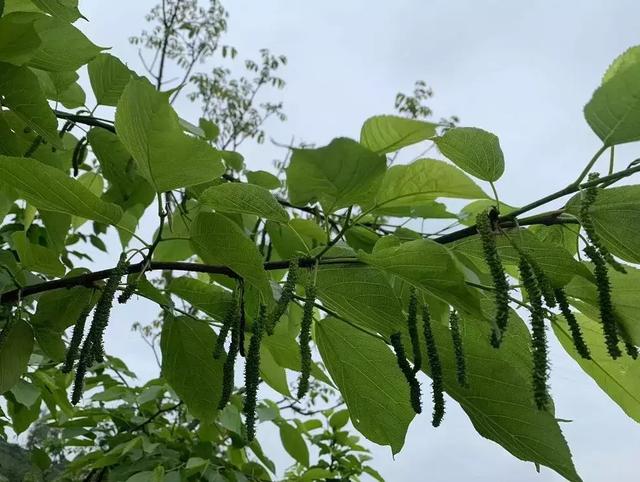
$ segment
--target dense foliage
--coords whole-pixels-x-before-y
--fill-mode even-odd
[[[580,481],[554,411],[546,340],[552,333],[592,379],[631,417],[640,422],[637,312],[640,307],[640,238],[640,186],[616,184],[640,170],[637,161],[619,167],[614,146],[640,140],[640,47],[631,48],[612,63],[584,110],[585,118],[603,145],[565,188],[518,208],[499,202],[496,185],[506,167],[498,137],[477,127],[457,127],[457,118],[428,122],[430,89],[418,81],[413,95],[398,94],[395,115],[374,116],[363,123],[359,140],[339,137],[322,147],[292,146],[273,173],[249,170],[238,150],[243,142],[265,142],[265,120],[284,119],[282,103],[262,99],[265,89],[285,86],[277,71],[287,60],[262,49],[259,61],[245,61],[246,74],[236,78],[228,67],[197,72],[204,60],[235,59],[238,51],[221,43],[228,16],[217,0],[204,7],[194,0],[164,1],[147,16],[151,29],[130,40],[140,48],[148,76],[140,75],[90,41],[73,23],[81,17],[75,1],[9,0],[0,3],[0,388],[4,401],[0,425],[18,434],[31,429],[28,442],[33,466],[25,478],[71,480],[272,480],[277,471],[255,436],[260,423],[273,423],[294,463],[285,473],[286,480],[354,480],[365,474],[379,479],[348,423],[369,440],[400,452],[411,420],[422,411],[431,412],[434,428],[446,421],[444,392],[467,413],[477,431],[521,459],[551,468],[569,480]],[[154,351],[159,344],[161,375],[139,387],[124,362],[106,353],[104,340],[114,304],[140,298],[156,303],[160,314],[150,326],[134,325]],[[397,163],[397,151],[418,143],[437,148],[446,160],[419,158],[405,164]],[[171,105],[182,91],[203,108],[197,125],[180,118]],[[96,248],[112,255],[113,268],[98,271],[83,268]],[[157,212],[154,238],[144,240],[138,225],[145,212]],[[279,403],[257,397],[262,383],[284,396]],[[571,195],[562,208],[530,215],[531,211]],[[169,62],[184,75],[170,86],[165,78]],[[609,154],[606,176],[593,172],[604,153]],[[85,69],[92,89],[87,96],[77,81]],[[471,200],[456,215],[449,200]],[[115,232],[120,244],[105,242]]]

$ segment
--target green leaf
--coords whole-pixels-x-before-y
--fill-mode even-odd
[[[199,118],[199,126],[202,130],[204,134],[204,138],[211,141],[215,141],[219,134],[219,129],[217,125],[213,122],[205,118]]]
[[[180,398],[184,401],[194,417],[198,418],[204,423],[213,422],[222,391],[222,370],[224,359],[215,360],[212,355],[212,350],[216,342],[216,337],[212,329],[204,322],[186,317],[177,317],[167,316],[163,324],[161,340],[162,362],[162,375]]]
[[[463,271],[446,247],[434,241],[426,239],[413,240],[397,246],[376,250],[371,255],[364,252],[358,252],[358,257],[368,264],[383,270],[427,291],[433,295],[449,303],[458,309],[468,313],[479,313],[480,307],[477,294],[466,287]]]
[[[386,167],[385,156],[375,154],[351,139],[339,138],[333,140],[329,145],[315,149],[294,149],[290,164],[287,170],[287,183],[291,203],[303,205],[318,200],[327,214],[354,204],[364,204],[370,201],[376,191]]]
[[[406,146],[435,137],[437,125],[432,123],[390,115],[381,115],[369,118],[362,126],[360,137],[360,143],[372,151],[378,153],[387,153],[394,152]]]
[[[634,185],[602,189],[598,190],[596,200],[591,206],[589,210],[595,230],[605,246],[609,249],[611,253],[627,261],[634,263],[640,263],[640,238],[637,234],[640,230],[640,185]],[[580,218],[581,195],[576,195],[568,203],[566,207],[567,212]]]
[[[470,199],[479,199],[489,197],[470,178],[459,169],[442,161],[431,159],[420,159],[406,165],[397,165],[390,168],[385,175],[381,186],[375,197],[376,206],[387,208],[394,207],[410,207],[442,197]]]
[[[217,211],[225,213],[254,214],[261,218],[284,223],[288,222],[288,215],[284,209],[267,189],[251,184],[230,182],[207,188],[199,197],[199,201]]]
[[[284,368],[277,364],[270,351],[266,346],[261,346],[260,371],[261,378],[265,383],[285,397],[292,397],[287,382],[286,372]]]
[[[259,170],[257,171],[247,171],[245,174],[249,183],[257,185],[270,190],[278,189],[281,187],[281,183],[279,179],[274,175],[266,171]]]
[[[325,318],[316,324],[316,341],[324,363],[344,398],[354,427],[368,439],[378,444],[391,446],[393,454],[398,453],[403,446],[407,429],[415,414],[409,402],[409,389],[397,365],[395,357],[384,342],[368,335],[334,318]]]
[[[73,72],[48,72],[37,69],[30,69],[37,75],[42,89],[47,99],[62,103],[67,108],[72,109],[81,107],[85,104],[86,96],[80,85],[76,82],[79,77],[77,73]]]
[[[299,463],[306,467],[309,467],[309,454],[307,446],[302,436],[298,430],[285,421],[279,422],[280,435],[281,441],[287,453]]]
[[[119,138],[137,162],[140,172],[154,187],[158,193],[211,181],[221,175],[224,170],[220,153],[210,146],[202,139],[189,136],[183,132],[177,115],[169,104],[169,93],[157,92],[146,79],[132,79],[127,85],[119,100],[116,112],[115,123]]]
[[[82,16],[78,8],[78,0],[31,0],[40,10],[67,22],[73,23]]]
[[[263,259],[256,245],[249,239],[238,225],[228,218],[220,214],[200,212],[194,220],[191,229],[191,243],[195,252],[207,263],[226,266],[244,279],[248,283],[261,292],[264,302],[271,303],[273,299],[272,292],[267,275],[263,266]]]
[[[459,402],[480,435],[498,443],[517,458],[549,467],[570,481],[581,481],[572,463],[570,452],[554,414],[549,411],[538,410],[533,400],[531,385],[532,363],[530,353],[530,336],[525,324],[512,312],[507,332],[499,349],[493,348],[488,341],[491,329],[490,325],[468,317],[462,317],[460,326],[467,363],[468,388],[461,387],[456,380],[456,367],[454,350],[446,318],[433,320],[432,325],[442,364],[445,390],[452,397]],[[485,298],[489,308],[493,308],[493,300]]]
[[[640,270],[625,264],[626,274],[610,269],[609,275],[614,313],[618,322],[624,329],[626,333],[636,345],[640,345],[640,323],[638,323],[638,314],[640,310]],[[593,319],[599,319],[599,300],[595,283],[583,278],[576,277],[564,288],[570,297],[580,299],[583,303],[578,304],[574,301],[571,302],[582,312]]]
[[[23,22],[14,16],[10,15],[5,15],[0,20],[0,62],[5,62],[16,65],[22,65],[28,62],[40,46],[42,41],[38,35],[32,22]]]
[[[468,226],[476,225],[476,217],[479,213],[496,205],[495,199],[483,199],[479,200],[473,201],[462,208],[458,215],[458,218],[463,225]],[[505,215],[515,210],[516,209],[501,202],[500,205],[500,214]]]
[[[499,179],[504,171],[504,157],[500,146],[498,137],[487,131],[478,128],[468,127],[457,127],[448,130],[444,135],[435,139],[436,144],[441,152],[456,165],[473,176],[483,180],[493,182]]]
[[[63,147],[57,131],[57,118],[49,106],[36,75],[29,69],[25,67],[18,67],[8,64],[0,63],[0,93],[3,97],[3,105],[7,107],[23,122],[55,147]]]
[[[13,233],[11,237],[13,246],[17,252],[22,267],[28,270],[51,276],[59,277],[65,274],[65,267],[59,259],[58,255],[55,251],[43,246],[36,244],[30,242],[24,231],[18,231]]]
[[[97,102],[102,105],[113,106],[117,105],[121,95],[131,78],[137,76],[117,58],[109,54],[101,53],[92,60],[87,66],[90,82]]]
[[[349,419],[349,410],[340,410],[332,415],[329,421],[330,426],[335,430],[337,430],[343,427],[348,423]]]
[[[10,390],[18,381],[20,377],[27,369],[28,362],[33,349],[33,332],[30,326],[23,319],[17,319],[9,329],[5,339],[0,348],[0,394]]]
[[[336,312],[343,317],[382,334],[389,335],[399,330],[405,319],[398,299],[383,272],[378,269],[372,267],[349,264],[320,266],[317,273],[317,283],[318,297],[326,307]]]
[[[584,113],[586,121],[606,146],[611,146],[635,141],[640,139],[640,63],[632,62],[624,68],[617,69],[610,74],[605,81],[594,93],[591,99],[584,108]]]
[[[640,364],[631,358],[624,356],[614,360],[609,355],[604,342],[601,324],[577,313],[576,317],[580,325],[584,339],[590,351],[591,360],[584,359],[576,351],[568,324],[563,317],[555,317],[552,324],[553,331],[563,347],[579,365],[615,403],[619,405],[626,414],[637,422],[640,422]]]
[[[184,276],[178,278],[172,279],[167,289],[172,293],[186,301],[194,307],[204,312],[216,320],[222,321],[231,303],[231,293],[215,285],[206,283],[197,279]]]
[[[614,60],[605,73],[602,80],[603,84],[615,77],[617,73],[625,70],[629,67],[634,65],[640,62],[640,46],[635,46],[628,49]]]
[[[109,224],[116,224],[122,215],[122,211],[118,206],[103,201],[92,193],[78,181],[69,177],[61,171],[30,158],[24,158],[0,156],[0,186],[7,186],[15,190],[24,199],[38,208],[52,211],[65,213]]]

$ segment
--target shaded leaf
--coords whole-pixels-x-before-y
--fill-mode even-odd
[[[285,210],[268,190],[257,185],[242,183],[229,182],[208,188],[199,196],[199,201],[219,212],[245,214],[254,214],[262,218],[278,222],[286,223],[289,219]]]

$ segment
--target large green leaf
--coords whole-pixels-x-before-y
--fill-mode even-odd
[[[227,266],[235,273],[242,277],[247,283],[252,285],[262,293],[263,302],[271,303],[273,299],[272,292],[267,275],[263,266],[263,258],[255,244],[249,239],[238,225],[223,215],[215,213],[199,213],[194,220],[191,229],[191,242],[194,250],[206,263]]]
[[[556,317],[552,325],[554,333],[563,347],[579,365],[613,401],[617,403],[627,415],[640,423],[640,364],[635,360],[626,356],[613,360],[608,353],[604,340],[601,324],[578,313],[576,316],[578,320],[586,343],[589,348],[591,356],[590,360],[582,358],[576,351],[568,324],[563,317]]]
[[[278,222],[286,223],[289,219],[285,210],[268,190],[262,187],[256,185],[243,183],[229,182],[208,188],[199,197],[199,201],[217,211],[225,213],[252,214],[262,218]]]
[[[444,155],[462,169],[475,177],[492,182],[498,180],[504,172],[504,157],[500,146],[498,137],[491,133],[478,128],[465,127],[449,129],[442,137],[435,138],[436,145]]]
[[[370,440],[381,445],[389,445],[394,454],[399,452],[403,446],[407,429],[415,414],[409,402],[409,389],[397,365],[395,357],[384,342],[333,318],[325,318],[316,324],[316,341],[324,363],[345,400],[354,427]]]
[[[428,139],[433,138],[436,134],[436,129],[437,125],[433,123],[389,115],[381,115],[372,117],[366,120],[362,127],[360,135],[360,143],[372,151],[378,153],[387,153],[396,151],[406,146]]]
[[[6,15],[0,18],[0,62],[5,62],[17,65],[22,65],[29,61],[40,46],[42,42],[35,29],[33,22],[27,23],[19,21],[14,16]]]
[[[606,77],[604,82],[594,93],[591,99],[584,108],[585,119],[605,145],[610,146],[640,140],[640,62],[630,62],[623,68],[617,68]]]
[[[407,206],[411,207],[441,197],[472,199],[479,199],[488,197],[477,184],[458,168],[442,161],[430,159],[420,159],[406,165],[397,165],[390,168],[385,175],[381,186],[375,198],[375,205],[386,208]]]
[[[231,303],[231,294],[227,291],[215,285],[206,283],[194,278],[184,276],[178,278],[172,279],[168,287],[169,291],[189,303],[194,307],[201,310],[215,319],[222,321]]]
[[[295,204],[304,204],[319,201],[327,213],[355,204],[364,204],[369,202],[376,191],[386,167],[385,156],[376,154],[349,138],[336,138],[329,145],[315,149],[294,149],[290,164],[287,170],[287,184],[291,201]]]
[[[613,254],[633,263],[640,263],[640,238],[638,234],[640,230],[640,185],[634,185],[609,188],[599,190],[595,201],[591,206],[589,210],[596,232],[604,244]],[[567,212],[579,217],[581,200],[579,195],[575,195],[566,206]]]
[[[215,416],[222,391],[222,370],[224,362],[224,357],[217,360],[213,358],[212,351],[216,341],[216,336],[212,329],[204,322],[187,317],[177,317],[167,316],[163,324],[161,340],[162,362],[162,372],[163,376],[176,393],[186,404],[193,416],[198,418],[204,423],[212,422]]]
[[[127,85],[118,102],[115,123],[119,138],[137,162],[141,174],[148,179],[158,193],[211,181],[221,175],[224,169],[221,159],[221,154],[203,140],[184,133],[180,125],[178,116],[169,104],[169,93],[157,92],[146,79],[132,79]]]
[[[59,18],[46,15],[41,13],[17,12],[7,15],[16,23],[32,24],[41,40],[41,44],[31,57],[27,65],[49,71],[75,71],[98,54],[103,49],[94,44],[78,29],[66,21]]]
[[[444,246],[428,239],[421,239],[407,242],[400,245],[375,250],[370,254],[361,251],[357,254],[364,262],[381,269],[425,290],[465,312],[479,314],[480,307],[477,295],[466,286],[463,272],[448,249]]]
[[[0,348],[0,393],[3,393],[12,388],[18,381],[21,375],[26,371],[28,362],[33,348],[33,332],[30,326],[22,319],[17,319],[10,328]]]
[[[334,311],[343,317],[385,335],[389,335],[400,329],[404,320],[404,316],[398,299],[383,272],[373,267],[350,264],[338,265],[323,265],[317,271],[317,283],[318,297],[326,307]]]
[[[115,106],[117,105],[121,95],[129,81],[136,75],[117,58],[109,54],[102,53],[95,57],[87,66],[90,82],[97,102],[102,105]]]
[[[65,268],[59,259],[57,252],[47,247],[32,243],[27,237],[25,231],[18,231],[13,233],[11,237],[13,248],[17,251],[22,267],[28,270],[51,276],[61,277],[65,272]]]
[[[79,182],[69,177],[61,171],[30,158],[23,158],[0,156],[0,185],[5,185],[15,190],[21,198],[41,209],[71,214],[108,224],[116,224],[122,215],[121,209],[116,205],[102,201]]]
[[[462,406],[479,434],[498,443],[517,458],[546,466],[554,470],[570,481],[581,481],[572,463],[570,452],[554,414],[548,411],[538,410],[533,400],[531,385],[532,362],[530,355],[530,336],[525,324],[512,312],[507,332],[499,349],[492,348],[489,341],[491,325],[463,316],[460,325],[466,359],[468,387],[464,388],[457,383],[455,355],[446,318],[433,321],[432,325],[441,360],[445,391]],[[494,304],[489,300],[490,309]]]
[[[610,269],[609,275],[614,313],[618,322],[623,326],[625,331],[635,344],[640,346],[640,323],[638,323],[638,314],[640,310],[640,270],[629,266],[625,266],[626,274]],[[593,319],[599,319],[599,300],[595,284],[581,277],[576,277],[565,288],[568,295],[583,302],[581,303],[572,302],[578,309]]]
[[[55,147],[63,147],[57,132],[57,118],[49,106],[36,75],[26,67],[18,67],[0,62],[0,93],[3,97],[3,105],[7,107],[23,122]]]

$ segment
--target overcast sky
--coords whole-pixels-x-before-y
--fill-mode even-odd
[[[437,116],[459,115],[462,125],[481,127],[498,134],[506,159],[506,173],[497,185],[502,201],[519,206],[570,183],[600,144],[585,122],[581,112],[609,63],[625,49],[640,42],[638,24],[640,5],[637,1],[539,1],[327,0],[320,2],[261,0],[239,0],[225,4],[230,13],[228,42],[238,48],[241,58],[252,56],[263,46],[288,56],[289,64],[283,74],[289,85],[275,97],[284,100],[288,122],[269,126],[269,135],[284,143],[292,137],[322,144],[337,136],[357,137],[362,122],[371,115],[391,112],[396,91],[409,91],[416,79],[424,79],[436,92],[431,104]],[[546,468],[538,475],[532,465],[517,460],[499,446],[477,435],[465,414],[450,400],[444,424],[437,430],[431,429],[429,416],[418,417],[409,430],[404,450],[393,460],[388,449],[371,445],[376,466],[389,481],[553,481],[562,479]],[[640,428],[601,392],[556,343],[552,342],[552,388],[558,417],[574,421],[562,425],[578,470],[586,481],[638,481],[637,457],[640,446]],[[126,40],[140,31],[144,16],[155,0],[82,1],[80,5],[91,22],[78,24],[98,44],[109,47],[131,67],[142,73],[136,50]],[[145,379],[158,373],[152,358],[134,335],[127,335],[132,321],[147,320],[152,306],[139,302],[117,310],[109,330],[108,349],[126,360]],[[269,146],[242,150],[251,169],[266,168],[281,151]],[[197,122],[198,111],[185,102],[177,104],[181,116]],[[266,449],[282,470],[289,461],[269,443]],[[621,163],[640,157],[629,147],[617,151]],[[272,433],[263,434],[269,440],[276,436]],[[109,266],[114,260],[101,260]]]

